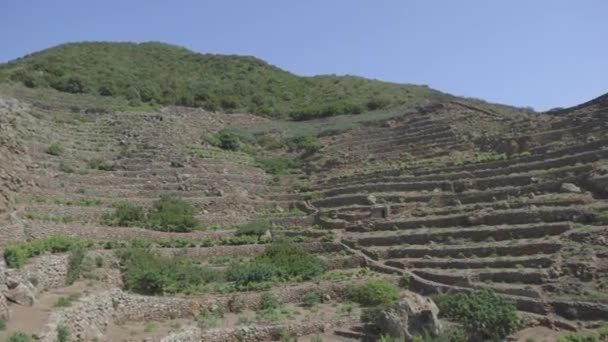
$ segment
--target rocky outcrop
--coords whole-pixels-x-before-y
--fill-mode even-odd
[[[18,283],[16,287],[10,288],[5,292],[5,296],[7,300],[16,304],[26,306],[33,306],[35,299],[34,291],[32,287],[24,283]]]
[[[390,336],[398,340],[413,341],[414,336],[419,336],[426,333],[437,334],[440,330],[440,323],[438,319],[438,315],[439,309],[432,300],[411,292],[407,292],[405,296],[397,303],[390,308],[381,312],[378,318],[378,324],[383,334]]]

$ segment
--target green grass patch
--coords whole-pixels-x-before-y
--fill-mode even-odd
[[[46,153],[50,155],[57,156],[61,155],[63,152],[63,148],[60,144],[56,143],[53,143],[49,145],[46,150]]]
[[[363,306],[373,306],[388,305],[394,303],[399,297],[399,288],[392,283],[385,280],[372,279],[362,284],[353,286],[348,289],[348,295],[349,299]]]
[[[438,98],[446,98],[444,94],[424,86],[391,83],[351,76],[330,76],[300,77],[280,69],[254,57],[206,54],[199,54],[178,46],[155,42],[136,43],[84,42],[64,44],[32,54],[0,66],[0,81],[21,84],[26,87],[44,90],[50,88],[69,94],[88,94],[121,101],[96,101],[102,105],[106,102],[128,103],[130,107],[155,107],[159,104],[202,107],[211,110],[221,110],[229,112],[250,112],[269,117],[280,117],[301,120],[323,117],[346,113],[353,114],[405,104],[411,105]]]
[[[124,267],[123,277],[124,285],[126,289],[137,293],[149,295],[156,295],[168,293],[198,293],[202,292],[206,284],[223,280],[223,274],[219,271],[198,265],[192,261],[182,257],[170,258],[164,258],[149,250],[145,249],[129,249],[122,250],[117,253]]]
[[[488,290],[480,290],[468,294],[438,295],[434,299],[440,310],[440,315],[447,318],[461,323],[468,334],[476,338],[492,340],[501,340],[513,332],[520,326],[520,322],[516,314],[516,309],[513,303]]]
[[[188,202],[175,196],[163,195],[159,200],[154,203],[152,208],[147,211],[142,207],[125,202],[115,204],[116,210],[112,213],[104,215],[102,219],[103,224],[111,226],[134,227],[143,227],[154,230],[172,232],[188,232],[200,227],[200,223],[196,217],[196,209]]]
[[[227,272],[227,279],[234,282],[237,288],[246,289],[257,286],[256,284],[280,281],[302,281],[309,280],[323,273],[326,268],[322,260],[316,256],[306,252],[299,246],[291,242],[283,241],[274,243],[268,246],[264,252],[247,262],[235,264],[230,267]]]

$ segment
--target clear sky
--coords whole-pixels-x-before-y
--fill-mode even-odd
[[[61,43],[86,40],[145,41],[153,40],[177,44],[199,52],[254,55],[282,68],[300,75],[332,74],[352,74],[394,82],[424,84],[446,92],[520,106],[531,106],[539,110],[577,104],[608,92],[608,0],[298,0],[112,0],[96,1],[74,0],[0,0],[0,62]]]

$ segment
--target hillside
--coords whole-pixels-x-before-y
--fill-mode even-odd
[[[127,98],[136,107],[140,102],[164,105],[180,105],[235,112],[249,112],[269,117],[303,119],[341,114],[353,114],[405,104],[417,104],[446,96],[425,86],[393,84],[351,76],[332,76],[300,77],[282,70],[254,57],[223,55],[199,54],[177,46],[160,43],[121,43],[92,42],[65,44],[32,54],[0,66],[0,80],[18,82],[28,87],[39,88],[49,87],[63,92],[80,93]]]
[[[174,342],[223,341],[368,341],[409,339],[419,341],[598,341],[605,337],[608,318],[608,135],[606,96],[554,113],[536,113],[517,108],[439,94],[429,89],[381,83],[364,79],[328,77],[300,78],[248,57],[198,55],[180,48],[154,43],[138,44],[85,43],[64,45],[3,65],[0,87],[0,341],[28,341],[29,335],[40,341],[151,341]],[[174,105],[171,95],[158,89],[160,102],[124,98],[121,92],[134,86],[162,87],[169,74],[175,81],[210,80],[210,97],[199,104],[207,107],[243,78],[253,92],[269,98],[279,94],[303,95],[278,102],[293,117],[325,89],[348,93],[365,108],[361,114],[344,114],[299,121],[264,117],[243,107],[213,111],[200,107]],[[86,78],[86,93],[58,91],[53,81]],[[396,100],[385,108],[369,107],[366,86]],[[91,54],[89,61],[64,54],[106,46],[112,52]],[[162,61],[140,49],[170,52],[177,58]],[[399,95],[402,89],[419,89],[427,94],[416,99]],[[289,86],[257,89],[253,85],[273,79]],[[112,79],[113,95],[100,96],[99,87]],[[143,65],[132,65],[131,57],[140,54]],[[61,76],[50,73],[50,66],[59,66]],[[236,72],[256,64],[251,73]]]

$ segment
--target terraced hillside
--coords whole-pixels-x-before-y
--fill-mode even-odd
[[[501,339],[510,335],[514,340],[553,339],[570,332],[592,334],[608,320],[607,272],[608,234],[607,104],[604,97],[573,108],[543,114],[466,99],[443,96],[378,111],[301,122],[272,120],[249,114],[230,114],[191,107],[132,106],[125,98],[69,93],[4,83],[0,87],[0,241],[0,340],[33,337],[42,341],[340,341],[394,338],[431,340],[430,334],[451,341]],[[480,311],[505,314],[476,317],[485,327],[471,323],[471,312],[454,314],[446,299],[483,298]]]

